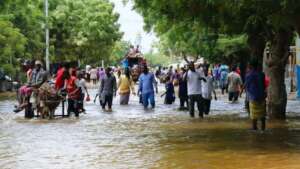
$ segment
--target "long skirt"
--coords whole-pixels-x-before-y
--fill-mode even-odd
[[[127,105],[129,101],[130,93],[126,93],[128,94],[120,94],[120,104],[123,105]]]
[[[260,119],[266,116],[266,106],[265,101],[251,101],[249,102],[250,112],[250,117],[253,121],[254,120]]]

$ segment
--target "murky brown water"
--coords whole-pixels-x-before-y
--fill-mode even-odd
[[[78,168],[91,169],[150,169],[154,168],[171,169],[256,169],[300,169],[300,119],[290,119],[284,124],[268,124],[269,129],[264,133],[252,132],[248,130],[249,124],[243,113],[237,114],[231,113],[240,111],[241,105],[230,105],[221,101],[213,103],[213,115],[203,120],[189,118],[187,113],[175,111],[175,106],[167,106],[159,104],[154,111],[145,111],[137,102],[136,97],[130,106],[121,107],[115,104],[113,113],[102,113],[98,106],[88,102],[87,108],[88,114],[82,115],[79,120],[74,118],[66,119],[58,119],[50,121],[37,119],[29,120],[24,120],[22,114],[15,115],[11,112],[13,102],[0,102],[0,169],[74,169]]]

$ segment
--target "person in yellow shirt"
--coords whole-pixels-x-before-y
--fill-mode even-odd
[[[128,68],[125,68],[124,72],[120,77],[119,81],[118,82],[118,87],[120,98],[120,104],[123,105],[127,105],[129,101],[131,91],[135,96],[134,85],[134,81],[133,83],[132,79],[130,75],[130,72]]]

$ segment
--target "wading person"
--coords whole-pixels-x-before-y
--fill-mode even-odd
[[[111,68],[109,67],[105,69],[106,76],[103,78],[101,82],[99,91],[100,103],[102,107],[102,110],[105,111],[106,109],[105,110],[106,104],[108,107],[108,112],[112,112],[112,108],[113,96],[117,95],[116,94],[116,80],[115,76],[111,73]]]
[[[133,83],[132,79],[130,75],[130,72],[128,68],[125,68],[124,72],[125,73],[121,75],[119,80],[118,83],[118,87],[120,98],[120,104],[122,105],[126,105],[128,104],[131,92],[135,95],[134,88],[134,81]]]
[[[77,85],[80,89],[80,96],[78,104],[78,108],[80,113],[83,112],[85,112],[84,105],[85,93],[86,93],[88,98],[89,98],[89,94],[86,86],[86,82],[84,78],[83,79],[84,75],[82,72],[78,71],[77,74]]]
[[[76,80],[77,82],[76,71],[74,68],[70,68],[69,72],[70,74],[70,75],[67,80],[66,85],[67,83],[66,91],[67,89],[68,99],[68,107],[67,109],[68,115],[69,117],[72,111],[76,117],[79,117],[79,103],[78,105],[80,98],[81,94],[80,87],[77,85]]]
[[[142,103],[145,109],[147,109],[148,105],[150,100],[151,107],[154,108],[155,106],[155,102],[154,87],[155,85],[156,91],[157,94],[157,90],[156,81],[153,73],[149,72],[148,68],[146,65],[141,69],[143,69],[143,73],[140,75],[139,80],[139,90],[137,91],[141,92],[142,96]]]
[[[203,109],[202,109],[205,115],[208,115],[210,111],[210,107],[212,98],[212,93],[214,93],[214,97],[216,101],[217,100],[216,93],[214,87],[214,77],[208,74],[208,71],[206,67],[204,70],[204,74],[206,81],[207,82],[202,82],[202,89],[203,105]]]
[[[179,89],[178,94],[180,102],[180,105],[179,110],[184,110],[188,109],[188,99],[187,86],[187,82],[185,78],[184,77],[186,73],[186,69],[185,68],[181,68],[181,73],[179,79]],[[185,106],[186,103],[186,108]]]
[[[227,94],[228,90],[228,83],[227,79],[228,73],[227,69],[228,70],[226,65],[222,65],[219,67],[220,71],[220,87],[223,95],[225,92],[225,90]]]
[[[199,117],[203,118],[203,105],[202,90],[202,86],[201,82],[203,81],[207,81],[202,77],[200,72],[196,71],[195,68],[194,62],[190,62],[189,65],[189,69],[186,76],[187,84],[188,88],[189,104],[189,108],[190,116],[192,117],[196,116],[194,114],[194,107],[196,102],[199,113]]]
[[[240,76],[237,72],[236,74],[236,66],[234,66],[231,68],[231,72],[230,72],[227,77],[228,85],[228,94],[229,98],[228,96],[229,101],[231,101],[233,103],[237,101],[238,101],[238,99],[240,91],[242,85],[242,81]]]
[[[164,104],[173,104],[173,103],[175,100],[175,95],[174,86],[172,81],[170,77],[171,76],[167,76],[166,78],[166,82],[165,86],[166,92],[164,93],[165,97]]]
[[[250,112],[250,117],[252,121],[252,128],[253,130],[257,130],[257,123],[259,119],[261,122],[261,129],[265,131],[266,123],[266,105],[265,100],[266,96],[265,85],[265,76],[261,69],[258,69],[258,63],[253,61],[250,65],[250,72],[247,74],[245,84],[246,91],[248,95]]]
[[[40,103],[39,100],[38,95],[38,91],[37,91],[40,87],[46,80],[46,72],[43,68],[43,65],[41,61],[37,60],[35,62],[35,67],[32,72],[31,78],[28,86],[33,88],[32,96],[34,101],[33,102],[33,108],[36,109],[37,109]]]
[[[98,77],[97,74],[98,72],[96,68],[94,66],[90,71],[90,78],[92,81],[94,86],[95,84],[96,86]]]

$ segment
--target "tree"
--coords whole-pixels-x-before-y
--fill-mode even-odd
[[[119,41],[117,42],[116,42],[114,46],[111,54],[112,58],[111,63],[112,65],[116,65],[120,63],[122,61],[129,50],[131,43],[127,41]]]
[[[26,39],[20,32],[20,30],[16,28],[14,28],[12,23],[8,21],[0,19],[0,63],[10,63],[12,64],[15,60],[17,58],[21,56],[25,49]]]
[[[110,61],[111,51],[112,51],[116,41],[120,40],[122,35],[119,31],[119,26],[117,23],[118,15],[113,12],[113,5],[106,0],[88,0],[90,1],[80,0],[75,1],[69,0],[61,0],[54,8],[51,17],[51,41],[54,47],[54,55],[61,60],[64,59],[70,60],[71,59],[78,59],[85,63],[95,63],[100,62],[100,60]]]
[[[266,43],[270,41],[271,51],[271,55],[267,60],[267,64],[269,71],[271,80],[270,85],[269,95],[272,99],[268,103],[268,109],[270,116],[281,120],[285,118],[286,98],[286,94],[284,80],[284,69],[287,58],[288,47],[290,45],[294,30],[299,30],[299,25],[300,17],[299,12],[300,4],[295,0],[277,0],[273,1],[263,0],[241,0],[237,1],[229,0],[220,0],[216,1],[206,0],[192,0],[186,1],[182,0],[170,1],[151,0],[147,1],[143,1],[135,0],[135,7],[143,16],[146,23],[145,28],[149,30],[152,29],[160,35],[169,31],[175,26],[182,24],[190,25],[191,24],[209,28],[209,32],[213,33],[229,35],[229,36],[245,34],[252,58],[258,60],[262,63],[263,57],[263,53]],[[182,34],[193,31],[188,28]],[[189,47],[194,48],[194,46]]]

